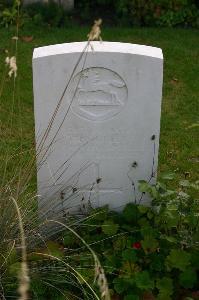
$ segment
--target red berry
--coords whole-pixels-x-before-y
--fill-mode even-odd
[[[141,247],[141,243],[140,242],[136,242],[132,244],[132,248],[135,249],[140,249]]]

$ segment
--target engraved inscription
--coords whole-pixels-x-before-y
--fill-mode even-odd
[[[76,90],[72,107],[73,112],[78,115],[89,120],[98,121],[102,121],[112,117],[121,111],[125,104],[127,100],[127,87],[124,81],[118,74],[111,70],[104,68],[94,67],[86,69],[76,75],[73,80],[74,90],[76,85]]]

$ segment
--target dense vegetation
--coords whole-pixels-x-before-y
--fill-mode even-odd
[[[154,186],[149,185],[147,182],[141,181],[139,188],[142,193],[150,193],[153,200],[152,204],[152,208],[141,205],[141,201],[137,200],[137,205],[131,203],[126,206],[122,213],[110,212],[107,207],[91,210],[89,217],[78,230],[85,239],[92,247],[98,255],[105,269],[107,276],[113,299],[137,300],[142,299],[155,299],[159,300],[182,299],[195,298],[199,276],[199,257],[198,238],[199,234],[198,211],[198,200],[194,200],[190,194],[192,189],[199,189],[198,183],[193,184],[186,180],[182,180],[179,184],[179,190],[169,190],[164,183],[158,183]],[[72,234],[67,234],[63,238],[62,242],[65,248],[66,252],[76,249],[76,256],[75,260],[76,266],[80,268],[82,273],[88,280],[93,278],[93,271],[90,267],[92,261],[88,251],[84,251],[79,242]],[[172,180],[174,176],[170,173],[161,177],[167,180]]]
[[[55,26],[70,26],[71,22],[76,24],[87,23],[98,17],[103,18],[108,24],[113,25],[138,26],[174,27],[192,27],[199,28],[199,6],[197,0],[129,0],[75,0],[75,9],[69,13],[65,12],[62,7],[56,4],[52,0],[47,3],[34,3],[25,8],[24,9],[24,16],[31,19],[36,24],[48,23]],[[0,4],[1,8],[0,18],[3,25],[9,20],[10,23],[17,12],[15,8],[12,0],[9,1],[1,0]],[[9,12],[7,9],[9,6]]]
[[[197,1],[193,0],[147,0],[149,1],[141,0],[98,0],[94,1],[90,0],[77,0],[76,2],[77,8],[82,18],[88,20],[90,16],[95,15],[99,15],[103,17],[105,13],[105,18],[109,18],[111,20],[116,24],[121,24],[130,26],[134,25],[139,26],[166,26],[170,27],[177,26],[192,26],[194,27],[199,26],[199,13],[197,5]]]

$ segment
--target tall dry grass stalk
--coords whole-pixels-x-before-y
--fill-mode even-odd
[[[28,300],[29,298],[28,294],[30,282],[29,272],[27,260],[27,251],[25,234],[23,226],[22,215],[21,217],[20,209],[16,200],[12,197],[10,197],[10,199],[13,203],[17,212],[18,221],[19,225],[21,242],[21,250],[22,256],[21,269],[19,275],[19,286],[18,291],[20,296],[18,300]]]
[[[9,260],[12,255],[20,249],[21,255],[19,273],[18,300],[28,300],[31,281],[31,275],[38,271],[43,273],[43,269],[39,269],[30,263],[28,267],[28,254],[33,253],[36,248],[47,248],[46,240],[55,238],[61,231],[66,230],[73,233],[91,253],[94,261],[93,267],[95,275],[94,281],[98,284],[100,295],[99,297],[94,289],[74,267],[63,260],[49,253],[40,252],[40,256],[61,263],[64,267],[56,266],[52,266],[49,270],[45,265],[44,270],[48,269],[48,272],[63,272],[67,273],[69,268],[71,274],[75,277],[73,281],[70,276],[69,279],[74,286],[80,285],[78,277],[82,280],[90,291],[92,295],[92,299],[98,299],[109,300],[110,298],[106,276],[98,258],[90,246],[76,232],[71,226],[67,225],[67,218],[62,222],[55,220],[48,220],[46,224],[53,223],[59,225],[59,228],[54,227],[53,231],[49,231],[49,227],[39,220],[36,207],[36,201],[37,195],[29,189],[32,179],[35,175],[35,165],[37,156],[42,153],[41,165],[45,160],[49,150],[54,143],[59,131],[63,124],[70,110],[74,97],[74,95],[64,117],[60,122],[59,128],[46,148],[45,143],[53,126],[56,117],[65,94],[80,62],[83,58],[83,68],[84,68],[87,56],[89,45],[93,51],[92,40],[101,40],[101,31],[100,26],[103,20],[99,19],[94,24],[88,36],[88,41],[79,58],[57,104],[57,106],[45,131],[40,141],[40,144],[36,155],[33,147],[25,151],[22,146],[22,129],[21,132],[21,141],[19,146],[14,153],[10,152],[8,148],[5,149],[6,154],[2,164],[3,175],[1,180],[0,193],[0,253],[3,258],[3,263],[0,262],[0,297],[6,300],[6,292],[2,284],[6,281],[6,273],[9,268]],[[15,49],[13,55],[10,51],[6,51],[6,61],[8,68],[4,71],[0,86],[0,98],[1,98],[5,85],[7,73],[11,77],[10,80],[13,80],[12,93],[12,103],[10,115],[10,135],[12,135],[13,127],[13,114],[15,105],[17,80],[18,62],[19,18],[20,20],[20,1],[16,0],[18,4],[18,15],[16,23],[16,32],[15,36],[12,40],[15,44]],[[11,176],[7,176],[7,172],[11,166]],[[27,161],[23,156],[29,154],[30,159]],[[70,160],[65,162],[66,168]],[[61,176],[66,175],[64,170]],[[47,284],[54,286],[52,282]],[[80,168],[79,173],[84,170]],[[20,103],[19,101],[20,113],[21,111]],[[64,200],[67,201],[70,196]],[[83,223],[83,220],[78,221]]]

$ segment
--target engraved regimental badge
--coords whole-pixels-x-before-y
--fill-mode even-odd
[[[95,67],[90,68],[86,69],[76,75],[73,80],[74,97],[73,102],[72,109],[75,114],[79,116],[88,120],[95,121],[102,121],[110,118],[114,116],[120,112],[123,108],[127,100],[127,87],[123,79],[115,72],[111,70],[105,68]]]

